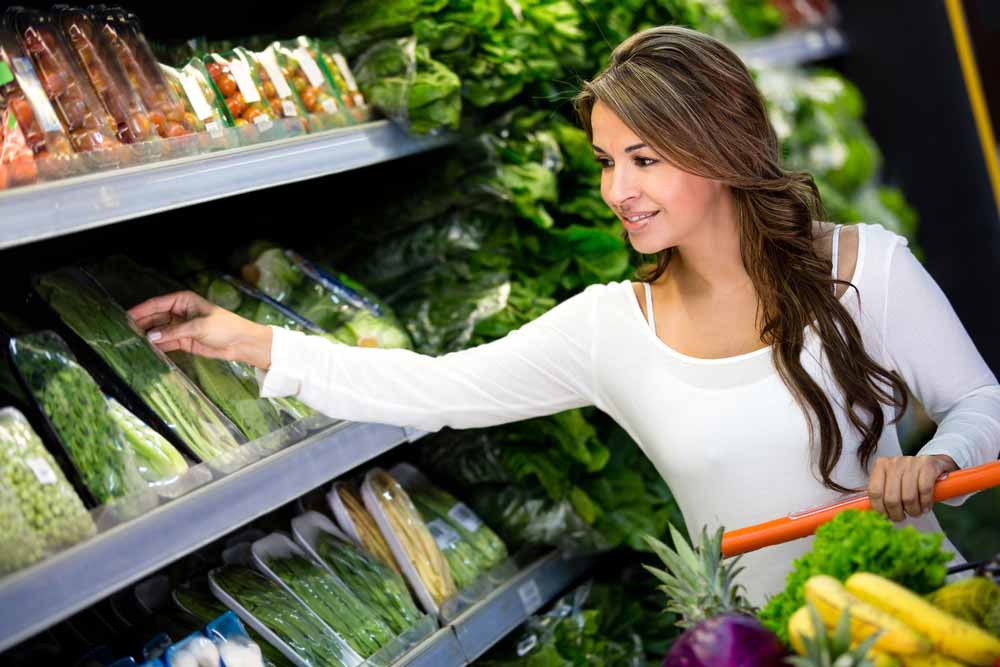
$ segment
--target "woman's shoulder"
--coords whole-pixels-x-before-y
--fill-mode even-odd
[[[877,223],[867,223],[839,224],[817,221],[814,235],[817,250],[824,259],[832,260],[833,252],[833,240],[837,236],[837,277],[858,287],[863,283],[870,285],[886,285],[888,264],[897,246],[905,246],[909,243],[905,237]],[[838,293],[848,288],[843,284]]]

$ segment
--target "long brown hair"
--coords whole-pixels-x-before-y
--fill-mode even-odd
[[[834,293],[838,282],[856,290],[851,283],[832,278],[830,261],[821,257],[815,249],[814,220],[823,220],[821,197],[809,173],[787,171],[781,167],[780,144],[769,121],[764,101],[744,63],[727,47],[707,35],[681,27],[661,26],[637,33],[615,48],[608,66],[584,86],[575,103],[584,129],[592,136],[591,111],[600,100],[646,143],[686,172],[722,182],[732,190],[737,210],[743,263],[754,285],[760,304],[758,322],[762,342],[772,345],[776,369],[807,418],[811,441],[817,425],[821,443],[818,466],[824,486],[839,491],[849,491],[830,477],[842,454],[843,440],[830,399],[801,363],[805,331],[811,325],[819,335],[833,375],[843,393],[850,420],[862,437],[857,459],[866,471],[886,422],[881,405],[894,406],[900,416],[908,400],[904,384],[897,374],[883,368],[866,352],[857,324]],[[658,254],[654,265],[639,271],[639,279],[652,282],[664,273],[672,257],[672,248]]]

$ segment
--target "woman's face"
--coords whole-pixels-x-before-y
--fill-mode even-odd
[[[670,164],[637,136],[627,125],[604,104],[598,100],[591,113],[591,124],[596,158],[602,166],[601,192],[604,200],[620,219],[635,250],[645,254],[652,254],[680,245],[715,211],[724,195],[724,188],[719,182],[685,172]]]

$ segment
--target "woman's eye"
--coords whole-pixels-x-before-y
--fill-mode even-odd
[[[656,163],[658,161],[650,158],[640,157],[635,157],[635,164],[640,167],[646,167]]]
[[[600,165],[602,169],[610,168],[613,164],[611,160],[607,158],[599,157],[595,158],[595,161]]]

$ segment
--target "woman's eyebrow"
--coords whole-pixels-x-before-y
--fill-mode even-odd
[[[647,147],[647,144],[643,143],[639,143],[628,147],[624,151],[625,153],[629,153]],[[607,151],[592,143],[592,148],[597,152],[607,154]]]
[[[592,148],[597,152],[607,154],[607,152],[603,149],[596,145],[592,144]]]

